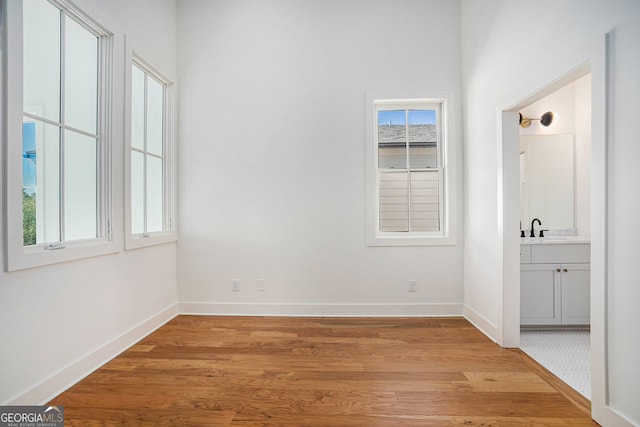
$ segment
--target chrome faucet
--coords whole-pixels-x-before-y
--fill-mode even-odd
[[[532,238],[536,237],[535,236],[534,228],[534,224],[537,220],[538,225],[540,226],[542,225],[540,220],[538,218],[534,218],[531,223],[530,236]]]

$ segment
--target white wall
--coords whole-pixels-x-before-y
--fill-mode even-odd
[[[636,330],[640,317],[637,304],[640,299],[640,266],[635,258],[640,251],[640,240],[630,236],[637,235],[637,211],[640,207],[640,193],[635,189],[640,176],[636,160],[640,154],[640,146],[636,143],[640,129],[640,122],[634,118],[634,107],[640,94],[637,71],[640,67],[640,3],[634,0],[620,0],[604,3],[575,1],[492,1],[478,2],[462,0],[462,51],[464,95],[465,176],[465,304],[468,311],[483,321],[487,332],[499,341],[503,313],[500,274],[500,247],[495,219],[500,217],[498,210],[498,143],[502,131],[497,128],[497,114],[522,99],[521,88],[538,87],[549,82],[540,80],[556,64],[561,63],[605,33],[610,32],[608,103],[608,216],[608,354],[609,406],[632,424],[640,424],[640,408],[637,404],[637,389],[640,382],[640,338]]]
[[[576,199],[575,203],[576,215],[576,227],[579,235],[590,236],[591,212],[591,185],[590,181],[591,173],[590,165],[591,161],[591,98],[591,75],[589,74],[581,78],[574,82],[575,95],[574,99],[575,113],[574,117],[575,135]]]
[[[2,347],[0,354],[0,404],[38,404],[44,402],[172,316],[176,310],[177,294],[176,289],[175,244],[156,247],[9,273],[0,273],[0,340]],[[124,32],[142,56],[171,78],[176,79],[175,2],[171,0],[102,1],[98,0],[75,0],[75,4],[115,33],[114,106],[113,150],[114,154],[114,232],[121,243],[123,230],[123,121]],[[4,259],[3,246],[0,255]]]
[[[178,30],[180,93],[180,242],[178,246],[179,301],[185,311],[219,313],[332,314],[460,314],[462,299],[462,245],[436,247],[367,247],[365,236],[365,98],[367,91],[450,90],[460,97],[459,7],[456,1],[443,0],[364,1],[279,0],[266,2],[254,0],[178,1]],[[266,279],[266,292],[256,292],[256,280]],[[417,279],[418,292],[408,293],[408,280]],[[240,292],[231,292],[231,279],[240,279]],[[462,225],[460,210],[456,220],[459,231]],[[459,112],[454,112],[454,120],[459,123]]]

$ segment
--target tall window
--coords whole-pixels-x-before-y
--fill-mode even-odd
[[[130,72],[127,85],[130,96],[130,103],[127,108],[129,136],[126,182],[127,188],[127,208],[125,244],[127,249],[168,242],[176,240],[174,199],[175,185],[173,175],[174,166],[173,145],[173,133],[172,84],[151,66],[134,55],[131,49],[127,47],[127,54],[130,59]]]
[[[109,94],[110,82],[110,33],[64,0],[31,0],[7,3],[8,28],[7,83],[7,130],[9,143],[8,156],[8,223],[22,225],[20,243],[23,249],[14,248],[14,226],[9,227],[9,268],[18,268],[49,263],[39,254],[40,261],[25,261],[30,248],[65,249],[79,242],[85,246],[82,257],[94,255],[86,246],[91,242],[109,240],[108,178],[107,173]],[[14,218],[14,191],[21,191],[21,219]],[[70,259],[57,254],[58,261]],[[13,187],[20,179],[20,188]]]
[[[23,153],[24,245],[98,238],[98,143],[98,36],[61,10],[44,0],[23,1]],[[35,203],[35,217],[32,211]]]
[[[444,119],[445,99],[373,99],[370,111],[372,118],[368,134],[370,139],[370,169],[369,243],[374,245],[395,244],[429,244],[442,243],[449,235],[447,202],[446,145]]]
[[[165,202],[164,197],[165,171],[165,84],[135,62],[132,66],[131,91],[132,99],[131,126],[131,230],[133,234],[145,235],[165,230]]]
[[[427,106],[417,106],[412,109],[398,109],[394,106],[387,107],[380,105],[377,110],[378,177],[379,211],[379,230],[385,232],[440,231],[440,193],[439,186],[441,170],[439,158],[439,136],[440,132],[439,119],[439,105]]]

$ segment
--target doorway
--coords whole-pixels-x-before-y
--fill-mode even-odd
[[[607,250],[607,149],[606,141],[607,81],[607,35],[598,39],[557,63],[540,65],[535,71],[530,70],[530,76],[536,76],[511,94],[512,103],[499,114],[498,166],[498,202],[499,268],[502,290],[502,316],[498,325],[501,334],[499,343],[505,347],[520,347],[520,265],[519,254],[520,240],[518,231],[519,217],[519,162],[518,143],[519,139],[518,112],[523,108],[541,99],[586,74],[591,73],[591,178],[591,261],[590,270],[591,292],[590,329],[591,381],[591,403],[592,415],[597,422],[603,422],[618,419],[607,403],[606,302]]]
[[[590,366],[590,250],[590,210],[591,86],[591,74],[588,73],[521,109],[519,117],[521,264],[520,348],[531,357],[588,399],[591,395]],[[553,253],[559,254],[557,258],[548,256]]]

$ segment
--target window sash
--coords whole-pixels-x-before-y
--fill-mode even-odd
[[[442,206],[441,198],[442,190],[442,178],[443,170],[439,168],[435,169],[397,170],[378,170],[378,192],[379,196],[378,209],[379,216],[378,221],[378,228],[380,232],[413,233],[439,233],[441,228]]]
[[[61,9],[43,0],[41,4],[57,25],[49,29],[56,32],[56,37],[48,37],[54,40],[58,39],[54,63],[60,68],[51,70],[58,80],[55,84],[47,74],[38,73],[37,59],[26,61],[23,70],[25,94],[30,93],[30,102],[46,102],[35,107],[27,106],[23,98],[23,121],[28,124],[31,119],[36,125],[33,137],[35,145],[34,162],[37,166],[35,177],[36,214],[35,219],[35,245],[56,243],[100,237],[97,214],[97,169],[96,164],[99,160],[97,148],[102,139],[96,134],[98,123],[97,111],[100,100],[97,93],[98,79],[97,71],[100,67],[98,48],[100,36],[87,29]],[[30,84],[38,87],[56,84],[57,99],[48,100],[32,90]],[[76,74],[79,66],[89,79],[83,83],[95,92],[95,96],[87,96],[86,86],[82,88],[83,96],[77,96],[76,82],[80,80]],[[33,43],[37,36],[48,36],[35,30],[35,34],[23,30],[23,37]],[[47,137],[53,129],[58,129],[56,141],[49,141]],[[87,67],[95,71],[94,82],[90,81],[92,72],[87,73]],[[84,129],[68,125],[68,120],[79,125],[84,125]],[[78,62],[73,59],[81,52],[85,57]],[[23,220],[23,230],[32,230],[26,224],[26,214]],[[51,108],[58,114],[44,117]],[[23,3],[24,7],[34,7],[38,3]],[[24,243],[31,243],[25,231]],[[47,169],[53,169],[54,174],[43,172]],[[81,195],[73,194],[78,191],[89,192]],[[46,101],[52,101],[58,105],[47,105]],[[88,110],[90,114],[87,118],[82,110]],[[96,201],[87,203],[86,196]],[[28,25],[36,25],[36,21],[24,23]],[[24,57],[32,57],[31,53],[25,52]],[[82,97],[90,99],[87,106]],[[34,12],[33,19],[39,19],[38,14]],[[81,39],[74,48],[72,42]],[[87,183],[95,183],[87,188]],[[58,147],[45,147],[53,144]]]
[[[401,101],[376,103],[374,110],[375,118],[374,142],[375,148],[374,160],[376,167],[376,234],[399,236],[406,235],[429,236],[442,236],[444,227],[444,181],[442,129],[442,103],[432,103]],[[409,115],[412,110],[432,110],[436,112],[435,122],[436,134],[435,151],[435,167],[413,167],[412,142]],[[404,111],[404,144],[391,144],[394,149],[402,154],[394,160],[388,161],[386,165],[381,166],[380,151],[387,148],[382,148],[379,142],[380,132],[379,114],[383,111]],[[419,188],[414,179],[419,174],[430,174],[429,189]]]
[[[177,232],[175,218],[175,184],[174,173],[176,160],[174,154],[175,136],[173,98],[173,83],[134,53],[133,49],[127,43],[127,75],[125,84],[127,102],[125,108],[126,149],[128,154],[125,159],[125,250],[177,241]],[[136,78],[146,87],[150,84],[157,89],[162,87],[162,94],[161,107],[155,109],[155,117],[162,117],[161,124],[149,134],[147,112],[149,108],[146,89],[138,92],[138,98],[142,97],[141,103],[136,100]],[[162,144],[158,143],[157,137],[152,141],[148,140],[162,133]],[[156,96],[156,102],[161,97]]]
[[[389,106],[377,106],[376,111],[376,140],[378,160],[377,167],[381,169],[389,168],[398,169],[414,169],[423,168],[427,169],[441,167],[442,162],[441,151],[441,108],[440,104],[405,105],[401,107],[393,104]],[[435,136],[428,127],[424,128],[420,126],[432,126],[428,123],[422,124],[412,123],[412,118],[422,113],[433,112],[434,118]],[[388,124],[380,123],[380,113],[391,113],[390,117],[401,120],[400,125],[389,120]],[[435,149],[435,154],[428,153]],[[388,152],[384,157],[381,152]],[[424,114],[425,118],[431,114]]]
[[[41,107],[34,108],[26,105],[26,98],[22,103],[24,121],[33,120],[36,125],[34,137],[36,144],[34,158],[36,165],[36,175],[41,175],[41,170],[54,168],[57,176],[49,174],[48,179],[36,179],[36,245],[61,244],[68,241],[100,238],[102,233],[98,217],[99,205],[98,171],[101,137],[96,133],[100,125],[97,113],[101,100],[97,91],[100,82],[97,71],[101,67],[99,54],[100,35],[83,26],[81,22],[68,14],[64,9],[43,1],[51,7],[50,14],[55,8],[58,24],[54,29],[59,39],[59,48],[55,51],[57,58],[54,62],[58,68],[50,70],[55,73],[58,97],[54,100],[57,116],[44,117],[47,109],[43,103]],[[95,82],[87,82],[96,92],[88,112],[95,108],[94,113],[80,120],[83,108],[73,108],[79,99],[74,93],[75,82],[74,73],[78,65],[86,67],[87,62],[73,63],[74,35],[84,39],[84,45],[94,52],[84,52],[84,54],[95,55],[95,63],[89,62],[89,69],[96,69]],[[51,142],[58,147],[45,148],[47,132],[37,130],[58,128],[57,141]],[[32,68],[23,68],[23,82],[34,73]],[[45,76],[40,75],[27,80],[37,86]],[[69,125],[68,120],[73,124],[85,125],[84,129]],[[37,99],[30,99],[30,102],[47,100],[35,95]],[[83,152],[89,156],[85,159],[76,155]],[[86,196],[94,199],[95,203],[87,203]],[[81,197],[77,197],[77,191],[86,191]],[[94,182],[93,190],[85,185]]]
[[[118,251],[112,238],[111,221],[111,184],[110,180],[111,102],[113,34],[65,0],[49,0],[50,4],[62,11],[61,16],[70,18],[97,37],[98,76],[97,89],[97,126],[94,132],[89,132],[52,119],[49,125],[55,126],[59,133],[72,132],[96,138],[96,173],[96,237],[71,241],[58,241],[28,246],[24,246],[24,223],[22,197],[23,178],[21,160],[24,154],[22,148],[23,122],[26,116],[29,121],[44,123],[43,117],[36,112],[35,117],[29,117],[30,111],[25,116],[23,90],[23,2],[5,2],[6,51],[6,115],[7,149],[5,158],[7,175],[6,217],[7,241],[7,262],[4,269],[10,271],[112,253]],[[59,174],[64,175],[64,168]]]
[[[140,94],[143,98],[139,105],[141,112],[132,107],[131,116],[132,123],[136,122],[140,124],[141,142],[134,144],[134,135],[131,136],[131,189],[131,207],[130,214],[132,218],[132,233],[145,237],[155,232],[164,232],[168,229],[165,183],[166,167],[166,124],[167,120],[166,107],[166,84],[138,60],[134,59],[132,65],[132,105],[141,101],[134,98]],[[149,85],[150,80],[153,85],[159,85],[162,91],[158,113],[158,105],[150,105],[150,99],[154,94],[150,94]],[[133,74],[137,71],[142,73],[143,78],[141,92],[136,94],[133,87]],[[134,157],[141,160],[141,170],[135,170],[140,175],[134,177]],[[157,127],[157,123],[151,124],[150,115],[160,116],[160,129],[152,129]],[[140,185],[142,191],[134,191],[134,184]],[[134,214],[142,216],[135,219]],[[134,117],[139,113],[143,117]],[[132,134],[136,126],[132,125]],[[161,171],[158,179],[158,171]],[[160,220],[156,219],[159,214]]]

